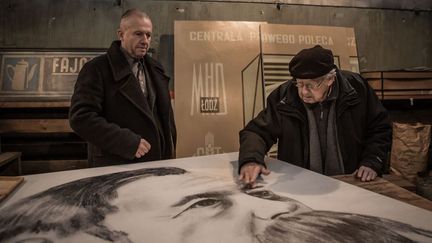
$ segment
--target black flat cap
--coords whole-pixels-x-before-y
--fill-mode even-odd
[[[323,48],[319,44],[311,48],[301,50],[298,54],[293,57],[289,64],[289,70],[292,76],[296,78],[308,79],[312,79],[320,77],[330,72],[334,67],[335,69],[333,54],[331,50]]]

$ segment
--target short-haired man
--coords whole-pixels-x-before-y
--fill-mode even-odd
[[[88,160],[94,166],[100,166],[125,163],[150,161],[173,158],[176,144],[176,132],[168,87],[169,78],[160,64],[148,55],[153,29],[152,22],[147,14],[137,9],[132,9],[127,11],[122,15],[117,33],[119,40],[113,42],[106,54],[97,57],[85,64],[79,74],[71,101],[70,114],[70,125],[75,132],[88,142],[89,148]]]

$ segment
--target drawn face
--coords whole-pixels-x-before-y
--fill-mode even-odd
[[[119,208],[119,213],[108,215],[105,221],[105,225],[112,229],[121,230],[127,233],[130,240],[135,242],[255,242],[260,234],[275,220],[281,217],[288,217],[311,210],[309,208],[294,200],[274,194],[262,187],[244,191],[240,190],[234,183],[227,183],[208,177],[189,174],[145,178],[128,184],[119,188],[118,193],[118,198],[111,203]]]
[[[150,45],[152,33],[152,21],[148,18],[142,17],[135,15],[133,15],[128,18],[122,21],[121,26],[117,33],[119,38],[121,42],[122,47],[134,58],[140,58],[144,57],[148,50]]]

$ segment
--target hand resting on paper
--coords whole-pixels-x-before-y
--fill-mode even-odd
[[[245,184],[250,187],[253,188],[255,187],[256,181],[259,175],[261,174],[268,175],[270,174],[270,170],[266,169],[263,165],[253,162],[249,162],[241,167],[240,171],[240,175],[238,179]]]

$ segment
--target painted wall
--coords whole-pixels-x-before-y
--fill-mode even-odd
[[[107,48],[115,37],[115,33],[121,13],[128,8],[136,7],[147,11],[152,18],[155,27],[154,31],[153,46],[156,50],[156,55],[163,63],[169,73],[173,75],[173,33],[175,20],[222,20],[245,21],[266,21],[270,23],[340,26],[355,28],[361,71],[386,70],[424,66],[432,67],[432,1],[222,1],[164,1],[116,0],[1,0],[0,5],[0,48],[47,48],[51,49],[90,48]]]

